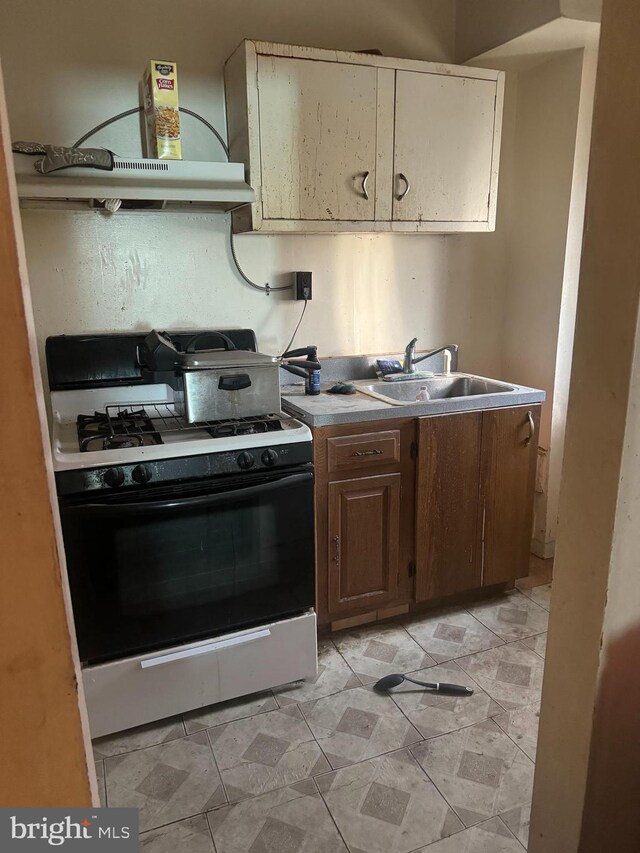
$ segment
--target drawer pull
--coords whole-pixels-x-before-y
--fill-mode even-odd
[[[193,657],[231,647],[248,643],[258,639],[265,638],[271,635],[270,629],[263,629],[251,633],[216,641],[200,646],[163,655],[153,658],[142,660],[140,663],[141,668],[147,668],[163,664],[182,659]]]
[[[380,449],[372,449],[374,450],[360,451],[354,451],[352,456],[356,457],[360,457],[377,455],[381,455],[385,452]]]

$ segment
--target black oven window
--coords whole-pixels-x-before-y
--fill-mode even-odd
[[[280,531],[277,508],[265,501],[252,501],[249,505],[236,504],[190,513],[181,513],[168,517],[123,526],[113,536],[113,564],[117,573],[116,582],[120,613],[133,617],[182,609],[214,602],[221,603],[249,594],[257,594],[281,584],[283,567],[288,565],[295,554],[297,543],[289,533]],[[132,565],[136,566],[135,572],[128,569]]]

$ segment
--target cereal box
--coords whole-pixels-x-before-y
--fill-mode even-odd
[[[181,146],[177,74],[177,65],[173,62],[151,60],[145,71],[141,82],[145,132],[145,156],[154,159],[182,159]]]

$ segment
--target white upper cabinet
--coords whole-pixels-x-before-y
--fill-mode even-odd
[[[503,95],[503,72],[259,42],[244,41],[225,66],[228,133],[232,159],[245,162],[248,181],[257,193],[256,203],[234,212],[234,226],[237,231],[286,232],[412,231],[425,232],[488,231],[494,229]]]

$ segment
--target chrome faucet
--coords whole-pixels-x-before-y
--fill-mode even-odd
[[[415,356],[415,346],[417,342],[418,338],[413,338],[406,346],[402,369],[404,374],[411,374],[415,372],[414,365],[424,360],[441,352],[444,353],[444,358],[443,373],[446,374],[450,373],[450,368],[452,351],[457,353],[458,349],[458,344],[451,344],[440,347],[421,355],[417,359]]]

